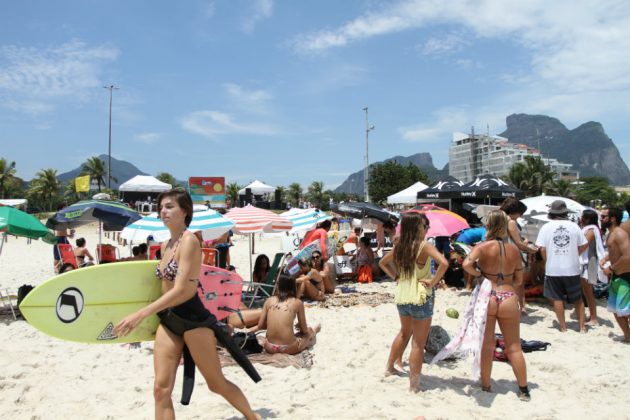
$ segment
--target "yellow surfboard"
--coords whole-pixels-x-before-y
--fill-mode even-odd
[[[32,326],[53,337],[71,341],[87,343],[123,343],[153,340],[159,321],[156,315],[148,317],[126,337],[119,338],[113,334],[113,327],[126,316],[140,309],[158,298],[161,293],[161,283],[155,276],[156,261],[134,261],[103,264],[75,270],[53,277],[32,290],[20,304],[20,311]]]

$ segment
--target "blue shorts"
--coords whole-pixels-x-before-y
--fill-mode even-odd
[[[411,316],[415,320],[421,320],[431,318],[433,314],[434,298],[434,294],[432,294],[423,305],[407,304],[402,304],[396,305],[400,316],[402,317],[407,316]]]

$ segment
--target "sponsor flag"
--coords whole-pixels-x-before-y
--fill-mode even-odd
[[[89,192],[90,188],[90,176],[88,175],[84,175],[86,176],[82,176],[75,178],[75,186],[76,192]]]

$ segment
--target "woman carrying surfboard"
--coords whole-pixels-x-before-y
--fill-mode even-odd
[[[204,377],[210,390],[221,395],[248,419],[256,419],[261,417],[252,410],[247,399],[240,389],[224,377],[216,349],[216,318],[203,305],[197,293],[198,277],[201,266],[201,252],[198,240],[187,228],[192,220],[193,206],[190,195],[184,189],[174,189],[158,195],[158,211],[161,219],[171,233],[171,239],[161,246],[162,259],[156,270],[156,275],[162,282],[162,296],[144,308],[128,316],[115,326],[114,333],[124,337],[150,315],[157,314],[160,319],[160,325],[156,332],[154,350],[154,366],[155,376],[154,383],[155,417],[159,419],[167,419],[176,418],[171,396],[174,387],[177,369],[183,351],[188,352]]]

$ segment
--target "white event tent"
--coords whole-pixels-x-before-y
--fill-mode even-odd
[[[388,196],[387,201],[388,204],[415,204],[417,197],[417,192],[421,191],[429,187],[427,185],[419,181],[407,188],[392,195]]]
[[[119,190],[126,192],[158,192],[167,191],[172,189],[171,185],[160,181],[156,178],[152,176],[137,175],[120,185]]]
[[[247,187],[251,189],[252,194],[257,195],[267,194],[272,193],[276,190],[276,188],[265,184],[260,181],[256,180],[251,183],[237,192],[240,194],[245,194]]]

